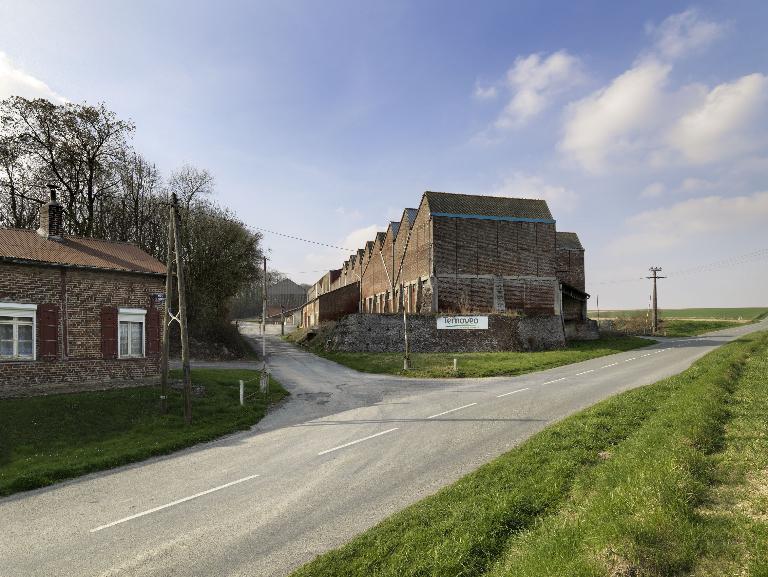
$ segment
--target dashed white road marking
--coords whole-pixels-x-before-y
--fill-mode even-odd
[[[576,376],[578,376],[594,372],[594,369],[589,370],[578,373],[576,373]]]
[[[394,428],[370,435],[366,437],[352,441],[336,447],[326,450],[319,452],[318,455],[319,456],[344,448],[348,447],[367,440],[398,430],[398,426]]]
[[[430,419],[460,410],[477,404],[477,402],[475,402],[466,405],[445,411],[431,416],[427,417],[427,419]]]
[[[607,368],[611,367],[616,366],[620,363],[616,362],[615,363],[607,364],[608,365],[604,365],[600,368]]]
[[[529,388],[524,388],[520,389],[509,392],[503,394],[497,395],[497,398],[499,398],[503,397],[517,393],[524,391],[529,390]]]
[[[635,360],[636,360],[637,357],[633,357],[631,358],[626,359],[622,362],[629,362]]]
[[[258,477],[259,475],[255,474],[221,485],[169,503],[132,515],[98,527],[90,529],[90,533],[94,533],[106,529],[159,511],[200,497],[232,486]]]
[[[543,383],[541,384],[545,385],[554,383],[566,380],[567,377],[563,377],[554,380]]]

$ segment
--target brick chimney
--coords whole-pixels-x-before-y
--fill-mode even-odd
[[[52,240],[63,241],[63,207],[57,200],[56,185],[48,185],[50,192],[50,201],[42,206],[40,212],[40,225],[37,231],[42,237]]]

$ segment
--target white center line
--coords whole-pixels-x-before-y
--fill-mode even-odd
[[[566,380],[566,377],[562,377],[562,378],[557,379],[543,383],[541,384],[544,385],[550,384]]]
[[[259,475],[255,474],[222,485],[160,506],[129,516],[107,524],[91,529],[89,533],[94,533],[134,519],[154,513],[159,511],[200,497],[223,489],[258,477]]]
[[[355,440],[339,446],[323,451],[319,452],[318,455],[319,456],[362,442],[385,434],[398,430],[398,427],[387,430],[359,439]]]
[[[601,367],[602,368],[607,368],[615,366],[619,364],[620,363],[616,362],[614,363],[608,364]]]
[[[516,390],[499,395],[497,395],[497,398],[499,398],[503,397],[517,393],[524,391],[529,390],[529,388],[521,388],[523,389]]]
[[[636,360],[637,357],[633,357],[631,358],[625,359],[624,362],[629,362],[635,360]]]
[[[594,372],[594,369],[590,370],[589,370],[581,372],[576,374],[576,376],[578,376]]]
[[[475,402],[466,405],[449,410],[440,413],[427,417],[427,419],[431,419],[440,416],[460,410],[477,404],[477,402]]]

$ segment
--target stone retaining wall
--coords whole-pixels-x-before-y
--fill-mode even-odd
[[[508,315],[489,315],[489,328],[485,330],[437,330],[437,315],[407,315],[408,325],[409,347],[411,352],[475,352],[548,350],[565,346],[565,337],[561,318],[555,315],[523,317]],[[358,314],[350,314],[337,322],[327,339],[326,349],[342,352],[404,352],[403,318],[401,314]]]

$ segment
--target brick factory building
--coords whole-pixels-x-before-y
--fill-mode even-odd
[[[63,207],[53,199],[42,207],[39,230],[0,229],[0,396],[10,396],[79,390],[141,383],[153,380],[159,375],[161,311],[156,303],[165,289],[165,265],[132,244],[63,235]]]
[[[392,223],[342,264],[340,269],[330,271],[310,288],[303,318],[304,325],[309,327],[352,313],[394,313],[404,310],[409,313],[519,313],[529,316],[561,315],[566,326],[586,322],[586,303],[589,295],[585,293],[584,250],[575,232],[556,232],[556,222],[544,200],[425,192],[417,209],[405,209],[400,220]]]

